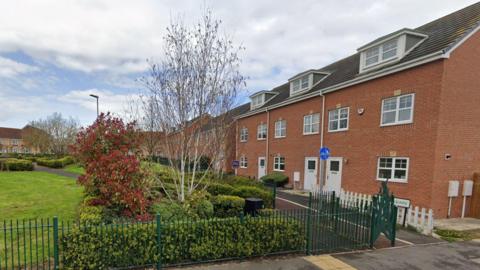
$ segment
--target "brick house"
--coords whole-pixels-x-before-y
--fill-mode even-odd
[[[27,144],[24,139],[25,133],[33,127],[26,126],[22,129],[12,128],[0,127],[0,154],[17,153],[30,153],[34,154],[39,152],[38,149]]]
[[[290,186],[297,189],[307,189],[321,188],[338,191],[343,190],[373,194],[378,190],[379,182],[388,179],[390,187],[397,197],[410,199],[412,204],[433,209],[437,218],[447,216],[448,202],[447,192],[449,180],[460,180],[471,179],[473,173],[480,171],[480,42],[480,2],[470,6],[414,29],[405,28],[381,37],[359,48],[357,53],[319,69],[312,69],[299,73],[280,86],[267,91],[261,91],[251,96],[250,110],[237,118],[236,158],[241,162],[236,174],[258,178],[271,171],[280,171],[288,175]],[[460,216],[462,198],[453,199],[451,217]],[[331,150],[331,157],[325,162],[320,161],[318,151],[323,145]]]

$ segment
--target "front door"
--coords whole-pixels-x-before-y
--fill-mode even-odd
[[[258,160],[258,179],[259,179],[266,174],[266,164],[265,157],[259,157]]]
[[[317,177],[317,168],[318,168],[317,164],[318,158],[314,157],[306,157],[305,160],[304,182],[304,189],[313,191],[316,187]]]
[[[343,158],[339,157],[333,157],[328,159],[327,158],[326,175],[325,190],[328,191],[335,191],[336,194],[339,195],[341,190],[342,167],[342,164]]]

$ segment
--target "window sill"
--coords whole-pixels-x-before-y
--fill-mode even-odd
[[[303,133],[303,135],[318,135],[319,133],[320,132],[316,132],[312,133]]]
[[[273,171],[280,172],[285,172],[285,170],[273,169]]]
[[[241,166],[238,168],[243,169],[247,169],[247,167],[241,167]]]
[[[328,130],[329,133],[343,132],[348,131],[348,128],[344,129],[332,130]]]
[[[401,179],[403,180],[397,179],[398,180],[393,179],[389,179],[388,182],[391,183],[399,183],[406,184],[408,183],[408,179]],[[387,180],[385,179],[381,179],[377,178],[376,180],[378,181],[382,181],[383,182]]]
[[[400,122],[392,123],[384,124],[380,124],[380,127],[387,127],[391,126],[404,125],[412,124],[413,122],[413,120],[409,120],[409,121]]]
[[[265,141],[267,139],[265,138],[257,138],[257,141]]]
[[[274,137],[275,139],[279,139],[286,138],[286,136],[277,136],[279,137]]]
[[[242,143],[246,143],[248,141],[244,140],[246,141],[239,141]]]

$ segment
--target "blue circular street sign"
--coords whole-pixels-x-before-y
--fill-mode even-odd
[[[319,152],[320,156],[321,159],[323,160],[327,160],[329,158],[330,154],[330,149],[326,147],[322,147]]]
[[[233,169],[237,169],[239,167],[240,163],[238,160],[233,160],[232,163],[232,167]]]

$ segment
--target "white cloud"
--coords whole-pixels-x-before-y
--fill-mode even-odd
[[[25,64],[3,57],[0,56],[0,77],[4,77],[11,78],[15,77],[18,75],[38,71],[37,67]]]
[[[444,1],[435,0],[425,1],[408,0],[402,1],[348,0],[340,2],[332,0],[314,1],[265,0],[261,1],[211,1],[205,4],[212,7],[217,17],[223,20],[225,31],[234,34],[235,41],[244,43],[246,50],[243,70],[252,78],[260,77],[257,70],[268,71],[275,68],[290,74],[309,68],[319,67],[354,52],[356,48],[379,36],[404,27],[414,27],[475,2],[474,0]],[[162,38],[172,15],[181,14],[190,21],[199,17],[205,5],[203,1],[111,0],[88,0],[84,1],[66,0],[18,0],[0,2],[0,51],[23,51],[38,60],[49,62],[61,67],[86,72],[102,71],[124,74],[145,71],[145,59],[162,57]],[[264,82],[269,73],[260,72]],[[255,88],[262,87],[254,84],[255,78],[249,85]],[[249,63],[255,63],[254,69],[249,70]],[[282,82],[271,82],[273,86]]]
[[[139,100],[139,94],[119,94],[108,90],[92,89],[87,89],[85,90],[76,90],[70,91],[63,95],[58,97],[57,100],[64,103],[67,103],[79,106],[92,112],[96,112],[96,103],[95,99],[90,96],[91,94],[99,96],[99,107],[101,112],[110,112],[115,114],[120,115],[124,114],[128,104],[130,102]]]

